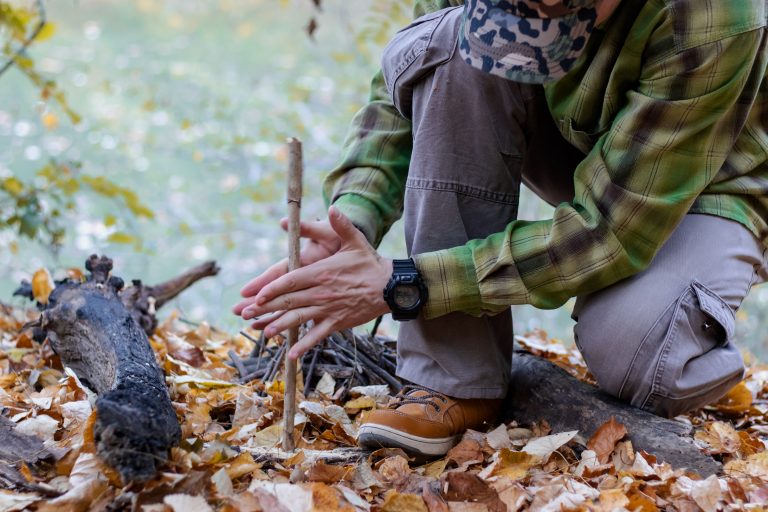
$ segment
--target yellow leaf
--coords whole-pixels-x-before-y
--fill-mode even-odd
[[[54,34],[56,30],[55,24],[51,22],[46,22],[41,30],[35,39],[35,42],[41,42],[50,39]]]
[[[751,408],[753,400],[752,394],[743,381],[731,389],[726,395],[717,402],[714,406],[718,411],[726,414],[738,416],[747,412]]]
[[[412,494],[402,494],[390,489],[386,494],[384,502],[380,510],[383,512],[429,512],[424,501],[420,496]]]
[[[492,474],[506,477],[512,480],[517,480],[523,478],[527,475],[529,469],[542,460],[538,457],[524,452],[517,452],[504,448],[499,453],[499,461]]]
[[[117,220],[112,214],[105,216],[104,221],[105,226],[110,227],[115,225]]]
[[[44,127],[49,130],[55,130],[59,124],[58,117],[53,113],[48,112],[42,116],[42,122]]]
[[[351,400],[347,402],[343,407],[347,410],[368,409],[375,407],[375,401],[372,397],[366,396],[362,396]]]
[[[130,244],[134,243],[138,240],[133,236],[123,232],[115,232],[108,237],[108,241],[113,243],[122,244]]]
[[[24,186],[21,181],[14,177],[4,179],[2,183],[2,188],[12,195],[17,196],[23,192]]]
[[[54,284],[51,276],[47,269],[43,268],[35,272],[32,278],[32,285],[33,295],[36,301],[40,302],[42,304],[47,304],[50,293],[54,290]]]
[[[285,381],[276,380],[272,382],[267,390],[269,392],[284,393],[285,391]]]
[[[185,222],[181,222],[178,227],[180,233],[186,236],[192,235],[193,231],[189,224]]]

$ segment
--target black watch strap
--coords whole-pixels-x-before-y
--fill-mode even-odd
[[[402,275],[412,275],[417,277],[421,277],[417,269],[413,260],[414,259],[393,259],[393,274]]]
[[[392,313],[392,319],[400,321],[416,319],[428,298],[428,293],[426,287],[416,266],[413,259],[395,259],[393,262],[393,273],[384,291],[384,298],[389,306]],[[398,286],[415,286],[418,291],[419,298],[416,304],[412,307],[406,309],[398,305],[396,299],[396,295]]]

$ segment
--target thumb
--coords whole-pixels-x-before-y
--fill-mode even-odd
[[[329,207],[329,221],[332,228],[343,242],[348,243],[365,243],[367,246],[367,240],[364,236],[345,215],[334,206]]]

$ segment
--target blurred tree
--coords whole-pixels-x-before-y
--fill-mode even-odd
[[[141,203],[137,195],[132,191],[117,185],[103,176],[95,177],[79,172],[80,164],[51,161],[36,173],[32,179],[23,180],[14,173],[5,177],[0,177],[0,230],[13,229],[22,237],[43,242],[55,250],[61,246],[66,230],[66,214],[76,208],[75,196],[83,190],[120,201],[134,216],[152,218],[153,212]],[[37,88],[43,101],[56,103],[72,123],[77,124],[81,121],[80,117],[69,105],[65,93],[54,80],[41,74],[28,52],[31,45],[48,39],[55,33],[55,25],[47,21],[44,0],[36,0],[29,5],[16,1],[0,0],[0,36],[3,40],[2,51],[5,61],[0,67],[0,77],[11,69],[16,69],[29,79],[31,87]],[[140,248],[140,241],[132,236],[118,232],[112,234],[111,241],[119,243],[133,243]],[[43,117],[43,123],[57,123],[55,115],[48,114]],[[105,219],[105,224],[114,225],[115,217],[109,213]]]

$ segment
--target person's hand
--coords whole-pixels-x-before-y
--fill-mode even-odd
[[[325,258],[337,252],[341,246],[341,240],[332,227],[328,220],[308,222],[302,221],[300,225],[300,236],[310,240],[301,251],[300,256],[301,266],[306,266]],[[261,274],[247,283],[241,290],[241,294],[245,299],[233,307],[233,313],[240,316],[243,310],[254,303],[256,294],[265,286],[288,272],[288,259],[286,258],[273,265]],[[281,221],[281,227],[287,231],[288,227],[288,219],[284,217]]]
[[[269,337],[312,320],[314,325],[289,352],[289,357],[296,359],[336,330],[357,326],[388,312],[389,308],[383,298],[383,290],[392,273],[392,261],[381,257],[348,219],[332,206],[329,212],[329,225],[340,241],[338,251],[297,270],[272,279],[268,274],[274,266],[245,286],[241,294],[251,298],[248,305],[239,308],[240,314],[246,320],[259,317],[253,324],[254,328],[263,329],[265,336]]]

